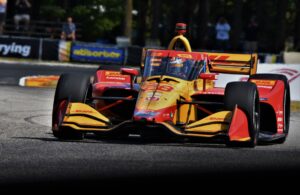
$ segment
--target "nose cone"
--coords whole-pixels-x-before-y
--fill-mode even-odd
[[[135,110],[133,120],[138,121],[156,122],[160,122],[173,121],[173,118],[175,114],[176,108],[176,106],[173,106],[162,109],[156,110]]]
[[[175,114],[177,102],[179,95],[177,91],[176,86],[169,84],[145,83],[147,84],[143,85],[138,98],[134,115],[133,119],[137,121],[140,120],[146,120],[149,122],[157,122],[172,121]]]

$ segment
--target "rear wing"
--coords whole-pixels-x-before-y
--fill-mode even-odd
[[[256,74],[257,70],[258,56],[257,54],[238,54],[218,53],[206,53],[208,56],[209,61],[208,64],[208,68],[210,72],[215,73],[223,73],[234,74],[251,75]]]

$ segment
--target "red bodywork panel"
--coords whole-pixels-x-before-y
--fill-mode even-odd
[[[236,106],[232,119],[230,127],[228,133],[230,141],[244,141],[248,139],[250,139],[248,121],[248,119],[245,113],[240,109]]]
[[[268,104],[272,106],[274,110],[276,116],[277,126],[277,133],[282,134],[283,134],[284,122],[284,107],[283,103],[284,99],[284,91],[285,89],[284,82],[280,80],[253,80],[255,79],[249,81],[256,83],[257,87],[259,91],[260,98],[260,102]]]
[[[98,70],[95,75],[95,76],[93,84],[93,91],[92,96],[95,97],[101,97],[106,90],[109,90],[116,89],[132,91],[131,84],[131,76],[129,75],[123,75],[119,72],[121,71],[103,70]],[[100,111],[100,110],[103,111],[103,109],[115,106],[123,103],[123,100],[120,100],[115,103],[116,104],[106,105],[103,100],[97,100],[96,103],[95,108]],[[134,90],[138,90],[136,83],[134,86]],[[132,97],[126,97],[130,99]]]
[[[93,96],[102,96],[103,92],[107,89],[117,88],[120,89],[130,89],[130,85],[131,79],[129,75],[123,75],[118,71],[98,70],[95,75],[95,77],[93,85]]]

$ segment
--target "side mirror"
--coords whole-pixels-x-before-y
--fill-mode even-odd
[[[137,69],[129,68],[121,68],[121,74],[123,75],[138,76],[139,72]]]
[[[214,73],[201,73],[198,78],[203,79],[203,91],[206,91],[206,84],[207,80],[217,80],[217,78],[218,74]]]
[[[209,80],[217,80],[218,74],[212,73],[201,73],[199,76],[200,79]]]

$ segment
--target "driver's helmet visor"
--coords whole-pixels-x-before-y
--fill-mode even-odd
[[[172,73],[176,74],[180,73],[184,73],[184,64],[182,59],[180,58],[173,58],[172,60],[171,58],[169,65],[170,63],[169,67],[170,69],[168,70]]]

